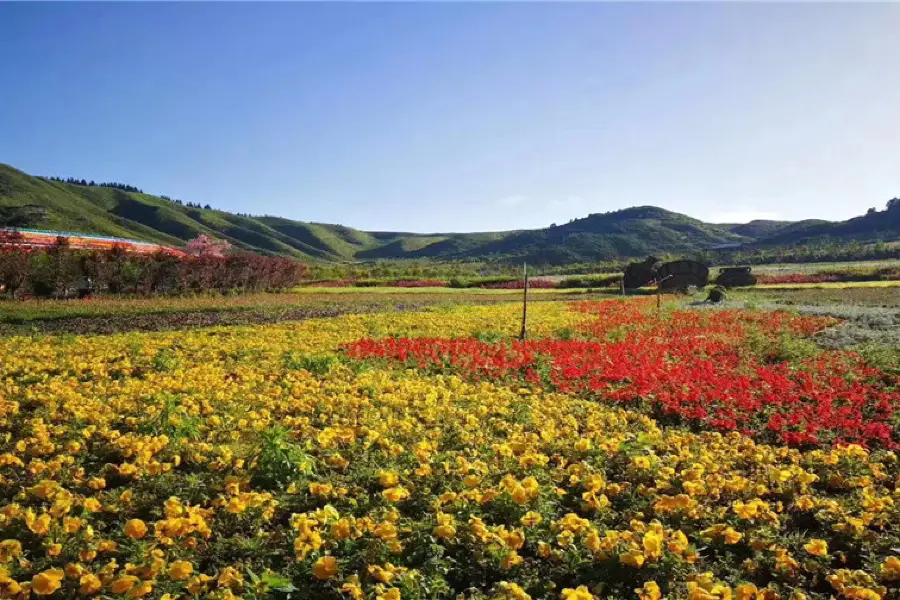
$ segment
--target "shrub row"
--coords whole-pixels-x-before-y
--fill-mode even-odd
[[[164,252],[146,255],[131,253],[117,246],[108,251],[73,250],[61,242],[49,248],[32,248],[17,246],[0,246],[0,289],[9,296],[66,297],[89,290],[94,294],[101,293],[146,295],[238,291],[257,291],[283,289],[298,285],[307,271],[306,265],[287,258],[270,257],[249,253],[236,253],[225,256],[178,256]]]

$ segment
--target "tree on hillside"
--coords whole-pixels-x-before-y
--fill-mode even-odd
[[[202,257],[221,257],[231,249],[231,244],[224,240],[220,240],[213,238],[201,233],[195,238],[188,242],[185,248],[186,253],[193,256]]]

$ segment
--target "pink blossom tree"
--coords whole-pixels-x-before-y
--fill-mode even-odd
[[[231,244],[224,240],[220,240],[212,238],[202,233],[187,243],[185,248],[185,252],[190,255],[200,257],[223,257],[231,248]]]

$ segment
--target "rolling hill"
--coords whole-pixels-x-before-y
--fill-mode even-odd
[[[200,233],[227,240],[237,247],[256,252],[289,256],[305,260],[350,261],[382,259],[505,259],[547,264],[560,264],[642,256],[655,253],[682,253],[735,245],[776,246],[830,240],[870,241],[900,239],[900,207],[837,223],[815,220],[796,222],[758,221],[742,224],[711,224],[654,206],[635,207],[602,214],[595,214],[560,225],[542,229],[483,233],[441,233],[367,232],[344,226],[297,221],[273,216],[251,216],[181,204],[164,197],[111,187],[80,185],[33,176],[0,163],[0,226],[27,227],[123,237],[179,247]]]

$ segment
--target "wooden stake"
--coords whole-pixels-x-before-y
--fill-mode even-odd
[[[661,282],[657,281],[657,293],[656,295],[657,299],[656,306],[657,304],[657,316],[659,316],[661,312]]]
[[[528,280],[527,263],[523,263],[523,274],[524,278],[523,295],[523,302],[522,323],[520,335],[520,339],[524,341],[527,335],[527,312],[528,290]]]

